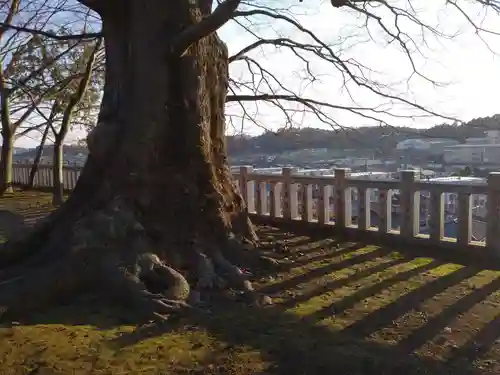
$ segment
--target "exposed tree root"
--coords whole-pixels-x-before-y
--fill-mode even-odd
[[[18,265],[3,271],[0,275],[0,319],[12,319],[29,311],[42,309],[82,293],[91,292],[103,294],[108,300],[111,296],[115,303],[126,307],[134,321],[164,321],[168,314],[201,308],[201,295],[215,289],[228,287],[241,290],[251,303],[258,303],[260,297],[243,271],[223,255],[248,251],[243,249],[233,237],[229,236],[224,248],[215,250],[213,243],[209,246],[199,239],[193,249],[184,249],[173,252],[184,258],[174,266],[166,259],[159,258],[166,253],[148,237],[146,229],[138,222],[132,209],[115,199],[110,205],[76,222],[72,229],[71,240],[63,256],[45,258],[45,264],[35,263],[31,267]]]
[[[191,306],[185,301],[184,294],[179,295],[177,299],[171,288],[167,286],[167,291],[163,293],[159,292],[155,293],[149,290],[146,284],[148,279],[150,286],[153,290],[161,286],[161,284],[167,284],[166,279],[159,279],[159,284],[151,284],[151,279],[146,278],[142,279],[135,274],[131,273],[124,269],[115,267],[110,270],[106,271],[105,277],[108,282],[106,293],[111,291],[115,292],[114,298],[120,303],[126,307],[130,308],[134,319],[140,322],[154,320],[166,320],[165,315]],[[151,276],[152,271],[140,274],[142,276]],[[182,275],[178,280],[183,282]],[[160,276],[156,274],[155,278]],[[183,293],[189,292],[189,288],[188,290]]]

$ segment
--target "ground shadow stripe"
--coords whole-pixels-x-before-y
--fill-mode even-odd
[[[325,293],[333,289],[336,289],[344,286],[348,284],[370,276],[374,274],[385,270],[391,267],[408,261],[408,259],[400,258],[401,259],[392,260],[388,262],[376,265],[355,273],[344,278],[333,280],[317,288],[310,292],[302,294],[281,303],[278,305],[288,308],[292,307],[297,304],[304,302],[314,297]]]
[[[385,255],[391,251],[385,248],[378,248],[367,253],[363,253],[357,256],[350,258],[321,267],[316,268],[306,273],[281,281],[281,282],[266,286],[261,289],[261,292],[270,294],[275,293],[284,289],[289,289],[299,284],[307,282],[313,279],[321,277],[332,272],[352,266],[356,264],[365,262],[371,259]]]
[[[409,353],[415,351],[439,333],[454,320],[457,316],[466,312],[472,308],[475,305],[480,302],[500,288],[500,278],[496,278],[489,283],[473,291],[446,308],[437,315],[428,319],[424,325],[410,333],[410,335],[399,341],[400,347]]]
[[[307,319],[312,322],[316,322],[324,319],[334,314],[338,314],[355,306],[359,302],[365,299],[373,296],[388,288],[396,283],[405,281],[421,273],[438,267],[444,263],[436,260],[433,260],[427,264],[421,265],[411,269],[403,271],[365,288],[345,297],[339,301],[335,302],[330,305],[325,307],[318,311],[307,316]]]
[[[414,305],[434,296],[440,293],[450,287],[462,281],[475,275],[482,270],[470,267],[463,267],[449,274],[440,277],[402,296],[395,301],[371,313],[363,319],[354,323],[343,330],[344,335],[367,336],[390,324],[400,316],[412,309]]]
[[[326,253],[308,257],[309,258],[300,258],[296,260],[287,267],[284,267],[289,270],[302,267],[311,263],[320,261],[324,261],[330,258],[333,258],[351,253],[367,247],[366,245],[362,244],[352,244],[345,247],[334,251],[330,250],[326,250]]]

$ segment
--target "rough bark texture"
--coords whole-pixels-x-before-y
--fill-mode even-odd
[[[63,178],[63,148],[62,139],[59,139],[59,137],[56,137],[56,142],[54,143],[53,150],[53,197],[52,202],[54,206],[60,206],[63,202],[64,191]]]
[[[0,186],[0,195],[4,193],[9,193],[13,191],[12,186],[12,177],[13,149],[14,135],[9,131],[2,131],[2,142],[0,170],[1,181]]]
[[[0,306],[4,306],[4,317],[17,314],[22,309],[40,307],[63,296],[96,286],[132,305],[140,318],[150,319],[165,313],[197,303],[199,292],[226,285],[242,289],[252,302],[262,301],[236,264],[255,258],[242,245],[242,239],[256,242],[256,236],[245,212],[245,206],[232,180],[226,158],[224,106],[228,83],[227,48],[215,33],[194,44],[181,57],[169,55],[168,41],[186,27],[201,20],[201,9],[184,0],[149,0],[120,3],[123,10],[101,10],[107,55],[106,86],[98,125],[88,136],[89,157],[76,187],[67,202],[38,227],[32,235],[5,247],[0,254],[0,264],[11,266],[0,272],[0,289]]]

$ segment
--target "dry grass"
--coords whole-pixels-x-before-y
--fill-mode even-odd
[[[265,309],[253,309],[237,303],[214,307],[211,314],[188,316],[174,320],[163,327],[134,327],[119,321],[111,308],[86,299],[39,314],[28,324],[0,328],[0,374],[203,374],[374,374],[473,374],[500,373],[500,318],[500,272],[461,265],[424,257],[416,257],[389,249],[352,243],[338,243],[331,239],[296,236],[274,228],[262,227],[259,234],[265,242],[288,240],[289,252],[275,255],[282,259],[286,266],[282,273],[257,280],[257,287],[272,296],[275,304]],[[48,210],[46,194],[30,193],[2,199],[0,205],[27,214]]]

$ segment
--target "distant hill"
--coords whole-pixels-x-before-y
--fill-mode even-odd
[[[410,138],[451,138],[463,143],[467,137],[483,137],[486,130],[500,129],[500,114],[489,117],[474,119],[463,125],[439,125],[426,129],[414,129],[402,127],[366,127],[342,130],[330,130],[310,128],[292,129],[283,129],[277,132],[268,132],[255,137],[244,136],[228,136],[228,151],[231,156],[251,154],[277,154],[306,149],[319,149],[323,148],[344,150],[349,149],[371,149],[378,153],[382,153],[393,150],[398,142]]]
[[[500,114],[489,117],[474,119],[463,125],[439,125],[425,129],[414,129],[403,127],[365,127],[341,130],[331,130],[312,128],[290,129],[282,129],[276,132],[267,132],[261,135],[253,137],[245,135],[227,136],[229,156],[241,156],[253,154],[273,155],[307,149],[356,150],[372,150],[375,155],[393,151],[397,143],[408,138],[448,138],[464,142],[466,138],[483,136],[486,130],[500,129]],[[86,155],[88,151],[86,147],[75,145],[64,145],[65,160],[67,160],[82,154]],[[15,148],[15,158],[34,158],[36,154],[36,149]],[[51,157],[53,153],[53,145],[46,145],[43,152],[44,156]]]
[[[19,147],[14,147],[13,151],[15,155],[18,154],[24,153],[25,152],[29,150],[30,149]]]

